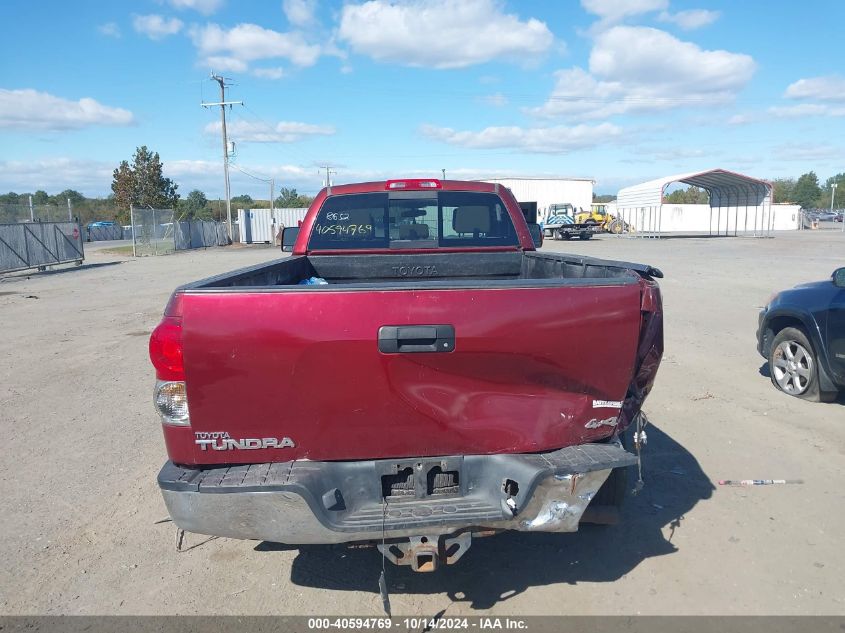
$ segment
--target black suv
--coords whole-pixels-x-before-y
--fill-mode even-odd
[[[760,313],[757,335],[757,349],[768,361],[772,383],[780,390],[790,395],[813,401],[831,401],[836,399],[838,391],[845,390],[845,267],[835,270],[830,280],[805,284],[778,293]]]

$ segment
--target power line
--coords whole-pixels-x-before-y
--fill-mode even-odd
[[[233,167],[240,172],[252,178],[269,184],[270,186],[270,203],[271,215],[274,210],[275,180],[275,177],[263,178],[254,175],[243,169],[235,163],[231,163]]]

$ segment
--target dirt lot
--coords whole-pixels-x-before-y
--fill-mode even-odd
[[[586,242],[547,242],[547,248],[651,263],[665,271],[666,353],[655,390],[645,406],[652,421],[645,465],[646,489],[626,505],[623,523],[614,527],[584,526],[579,533],[563,535],[515,534],[477,540],[458,566],[427,575],[389,567],[394,614],[647,614],[845,614],[843,526],[845,522],[845,406],[811,404],[777,393],[762,372],[754,337],[758,310],[773,290],[829,276],[834,267],[845,265],[845,235],[810,231],[766,239],[699,239],[633,240],[602,237]],[[137,260],[90,251],[86,266],[47,274],[13,275],[0,280],[0,422],[4,436],[0,456],[0,558],[0,611],[4,614],[381,614],[376,582],[381,563],[376,551],[326,547],[297,548],[188,535],[188,552],[174,552],[174,533],[154,479],[165,457],[158,419],[151,405],[153,374],[146,353],[147,338],[176,284],[277,257],[277,250],[228,248]],[[720,478],[803,478],[804,485],[728,488],[716,485]]]

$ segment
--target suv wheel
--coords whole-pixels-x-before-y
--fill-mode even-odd
[[[769,355],[769,365],[771,380],[775,387],[789,395],[808,400],[817,402],[828,399],[826,394],[821,394],[819,390],[817,358],[812,345],[804,332],[797,328],[789,327],[778,332],[772,343]]]

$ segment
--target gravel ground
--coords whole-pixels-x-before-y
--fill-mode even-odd
[[[584,526],[579,533],[562,535],[512,534],[477,540],[457,566],[426,575],[388,567],[394,615],[466,614],[844,614],[842,526],[844,522],[845,403],[811,404],[780,394],[771,385],[755,348],[756,315],[773,290],[828,277],[835,267],[845,265],[845,235],[810,231],[762,239],[618,239],[605,235],[586,242],[547,242],[546,248],[649,263],[665,271],[666,352],[654,392],[645,405],[652,422],[645,462],[646,489],[626,504],[620,526]],[[381,614],[377,582],[381,561],[375,550],[348,550],[340,546],[299,548],[188,535],[186,552],[174,552],[174,532],[154,479],[165,457],[158,420],[150,404],[153,375],[146,353],[147,339],[175,285],[277,257],[278,250],[257,247],[216,249],[134,260],[89,248],[85,265],[47,273],[11,275],[0,279],[0,423],[4,437],[0,469],[0,558],[0,614]],[[729,489],[715,484],[721,478],[801,478],[805,484]]]

